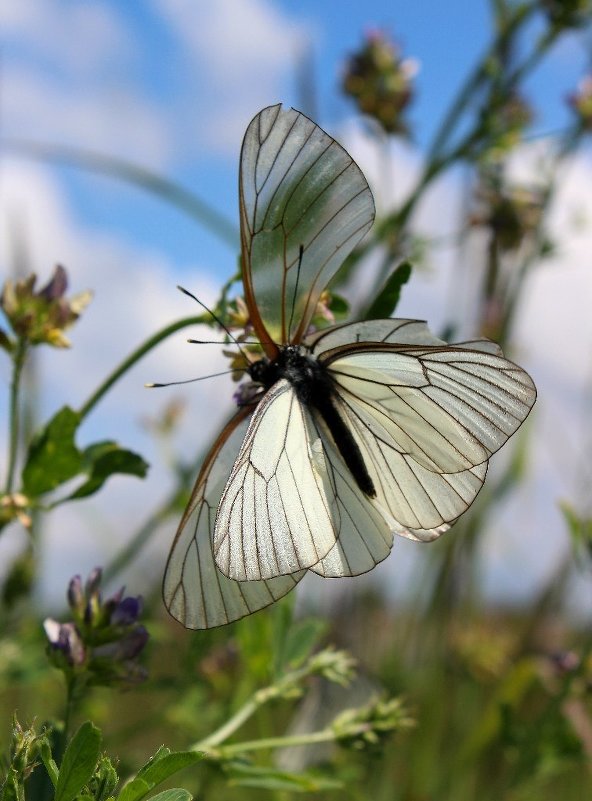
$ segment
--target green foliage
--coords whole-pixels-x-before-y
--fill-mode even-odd
[[[29,448],[23,474],[23,492],[32,499],[54,490],[61,485],[74,478],[85,475],[87,479],[62,501],[86,497],[98,491],[109,477],[117,473],[145,477],[148,467],[147,463],[137,454],[121,448],[115,443],[108,441],[93,444],[80,452],[75,443],[75,436],[81,420],[80,415],[66,406],[57,412],[41,431],[34,437]]]
[[[101,742],[101,732],[90,722],[83,723],[68,744],[61,763],[55,787],[55,801],[74,801],[93,776],[99,758]]]
[[[385,319],[391,317],[394,313],[398,305],[400,299],[402,288],[409,280],[412,272],[412,265],[408,262],[403,262],[395,268],[372,303],[363,315],[363,319],[369,320],[374,319]]]
[[[145,798],[150,791],[180,770],[196,764],[203,759],[204,755],[196,751],[178,752],[171,752],[169,748],[162,747],[147,764],[141,768],[136,777],[126,784],[118,796],[116,801],[140,801]]]
[[[282,791],[298,793],[318,793],[325,790],[342,790],[343,782],[323,775],[317,772],[309,771],[296,774],[272,768],[268,766],[263,767],[242,761],[236,760],[225,764],[224,773],[228,777],[230,785],[268,790]]]

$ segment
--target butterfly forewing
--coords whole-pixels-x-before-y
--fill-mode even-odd
[[[280,380],[268,392],[256,410],[220,501],[214,536],[214,552],[217,565],[224,574],[236,580],[245,582],[292,573],[315,564],[333,547],[337,535],[329,502],[330,490],[323,450],[309,410],[299,402],[291,385],[285,380]]]
[[[264,109],[251,122],[246,132],[241,153],[240,187],[241,235],[245,292],[256,330],[262,342],[288,343],[301,340],[309,324],[320,295],[347,256],[371,226],[374,218],[374,202],[366,180],[357,165],[340,145],[302,113],[276,105]]]
[[[392,546],[394,522],[387,512],[362,492],[333,441],[321,416],[299,400],[290,384],[283,379],[271,388],[256,410],[220,502],[214,537],[215,562],[223,573],[241,582],[287,574],[306,567],[328,575],[356,575],[368,571],[388,555]]]
[[[219,571],[215,565],[212,548],[214,524],[219,501],[247,428],[248,419],[244,411],[239,413],[224,431],[205,462],[178,530],[168,559],[163,586],[164,601],[171,615],[189,629],[203,629],[223,625],[250,614],[274,602],[294,588],[302,576],[302,572],[265,581],[239,583],[228,578]]]

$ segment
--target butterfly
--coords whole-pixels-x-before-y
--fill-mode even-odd
[[[308,570],[325,577],[355,576],[370,570],[390,553],[395,534],[426,542],[443,534],[471,504],[484,483],[489,458],[518,429],[533,405],[537,394],[529,374],[505,358],[495,343],[482,339],[450,345],[434,336],[422,320],[388,319],[348,323],[311,332],[311,322],[327,284],[373,223],[375,211],[372,193],[361,170],[342,146],[302,113],[276,105],[261,110],[248,125],[241,150],[239,188],[242,270],[245,300],[253,330],[262,347],[262,357],[250,365],[242,403],[218,437],[205,460],[172,545],[163,582],[163,599],[170,614],[188,628],[201,629],[226,624],[266,607],[292,590]]]

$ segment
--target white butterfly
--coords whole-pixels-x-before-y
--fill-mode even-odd
[[[537,392],[528,374],[504,357],[498,346],[486,339],[450,345],[432,335],[423,321],[392,319],[352,323],[306,334],[323,290],[374,220],[374,203],[368,184],[357,165],[340,145],[303,114],[276,106],[264,109],[252,120],[245,134],[240,161],[240,207],[243,283],[250,321],[266,355],[248,371],[259,390],[230,420],[205,460],[169,555],[163,587],[164,600],[169,612],[187,628],[206,628],[225,624],[263,608],[289,592],[309,569],[324,577],[355,576],[370,570],[390,553],[394,533],[426,542],[443,534],[472,503],[484,482],[489,457],[515,432],[532,408]]]

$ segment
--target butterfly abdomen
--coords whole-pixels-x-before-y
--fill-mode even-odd
[[[367,496],[372,498],[376,496],[375,488],[363,459],[360,449],[351,432],[340,413],[335,401],[336,395],[335,384],[327,369],[315,359],[305,354],[296,346],[289,345],[282,348],[278,359],[263,365],[259,363],[257,378],[268,389],[279,379],[284,378],[291,384],[300,402],[304,405],[314,410],[321,416],[346,464],[358,486]]]

